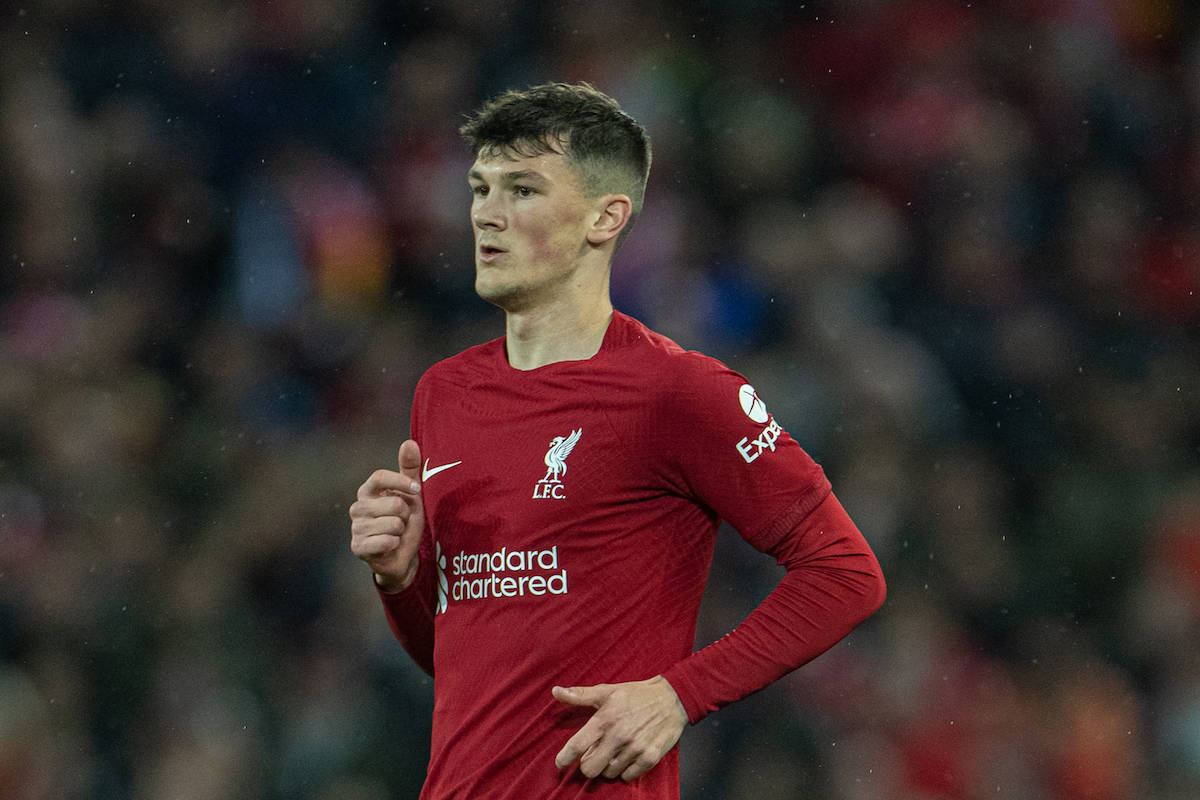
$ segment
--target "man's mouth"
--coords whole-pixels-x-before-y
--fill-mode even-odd
[[[479,260],[490,264],[508,251],[503,248],[488,244],[481,244],[478,249]]]

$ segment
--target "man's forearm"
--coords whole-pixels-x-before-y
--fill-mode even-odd
[[[418,665],[429,675],[433,674],[434,612],[432,601],[435,577],[432,569],[424,568],[424,559],[420,559],[409,583],[397,591],[389,591],[376,579],[376,587],[381,598],[389,625],[397,639]]]
[[[663,674],[675,689],[693,724],[714,710],[762,688],[829,649],[881,606],[886,592],[882,572],[867,543],[831,492],[772,552],[788,570],[783,579],[741,625],[720,640],[674,665]]]

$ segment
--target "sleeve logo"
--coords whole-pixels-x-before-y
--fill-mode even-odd
[[[767,450],[774,452],[776,443],[783,430],[778,423],[767,411],[765,405],[753,387],[744,383],[739,390],[739,400],[743,411],[751,421],[765,426],[756,438],[744,437],[735,445],[742,458],[748,463],[752,463]]]
[[[739,390],[739,398],[742,409],[751,420],[757,423],[767,423],[769,415],[763,402],[754,388],[749,384],[743,384]]]

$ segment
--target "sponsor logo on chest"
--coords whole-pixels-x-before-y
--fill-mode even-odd
[[[545,475],[534,485],[532,499],[544,499],[561,500],[566,499],[566,491],[563,477],[567,471],[567,459],[580,439],[582,432],[582,428],[571,431],[567,436],[557,435],[550,441],[548,449],[543,459],[547,469]]]
[[[462,550],[450,559],[437,542],[436,558],[438,587],[438,598],[435,614],[445,614],[452,602],[564,595],[568,594],[568,571],[560,563],[557,544],[545,549],[511,550],[505,547],[493,552],[469,552]]]

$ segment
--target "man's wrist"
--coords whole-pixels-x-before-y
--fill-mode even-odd
[[[678,692],[669,680],[664,675],[660,674],[651,679],[652,682],[661,683],[670,693],[674,700],[678,710],[683,717],[685,725],[690,722],[687,711],[680,698]]]
[[[398,594],[408,589],[414,583],[419,564],[415,562],[403,578],[397,579],[386,576],[378,572],[373,573],[376,586],[382,592],[386,594]]]

